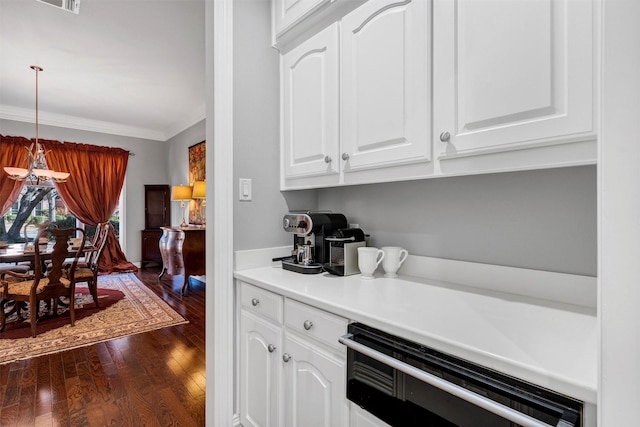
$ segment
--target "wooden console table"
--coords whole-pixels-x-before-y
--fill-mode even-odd
[[[162,258],[163,266],[160,278],[166,273],[172,275],[184,275],[184,282],[182,288],[182,294],[184,295],[191,275],[205,275],[205,241],[206,229],[195,227],[184,228],[176,227],[161,227],[162,231],[162,235],[159,241],[159,247]]]

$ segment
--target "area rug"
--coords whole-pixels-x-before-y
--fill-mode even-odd
[[[63,308],[59,308],[59,315],[39,320],[36,339],[30,336],[30,326],[28,322],[9,319],[4,332],[0,333],[0,364],[34,357],[94,344],[165,327],[188,323],[183,317],[172,309],[168,304],[149,289],[132,273],[98,276],[98,295],[100,308],[96,309],[87,288],[80,284],[76,289],[76,319],[74,328],[70,326],[69,313]]]

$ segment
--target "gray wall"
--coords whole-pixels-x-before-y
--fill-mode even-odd
[[[205,119],[199,122],[168,140],[166,146],[166,161],[164,167],[166,168],[168,179],[167,184],[172,185],[189,185],[188,147],[205,140]],[[182,222],[182,213],[179,202],[171,201],[171,224],[178,225]],[[185,216],[188,222],[188,207],[185,207]]]
[[[282,217],[289,209],[314,207],[317,202],[315,193],[301,192],[285,196],[279,192],[279,55],[270,45],[270,2],[265,0],[235,0],[234,5],[234,199],[234,249],[240,250],[287,245],[292,243],[291,237],[284,232],[281,225]],[[252,178],[253,198],[251,202],[238,201],[238,178]]]
[[[370,246],[403,245],[411,254],[593,276],[597,274],[596,191],[596,166],[585,166],[569,168],[433,179],[399,183],[378,184],[320,190],[318,208],[344,213],[352,223],[358,223],[370,236]]]
[[[133,262],[140,262],[141,244],[140,232],[144,227],[144,185],[168,183],[166,163],[166,143],[150,140],[98,133],[43,125],[39,125],[39,138],[121,148],[132,151],[136,155],[129,157],[124,192],[125,216],[124,221],[126,225],[123,248],[128,259]],[[19,136],[30,138],[35,137],[35,124],[6,120],[0,120],[0,134],[4,135]]]

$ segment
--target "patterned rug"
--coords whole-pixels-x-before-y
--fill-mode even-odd
[[[98,276],[98,295],[100,308],[96,309],[87,288],[80,284],[76,289],[76,319],[74,328],[70,326],[69,314],[66,309],[60,307],[58,316],[51,316],[38,321],[36,339],[30,336],[30,326],[28,321],[16,321],[15,317],[8,319],[4,332],[0,333],[0,364],[58,352],[170,326],[188,323],[181,315],[176,312],[163,300],[150,290],[132,273]]]

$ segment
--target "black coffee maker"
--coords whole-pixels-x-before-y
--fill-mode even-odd
[[[326,238],[332,235],[335,230],[346,228],[348,223],[344,214],[320,212],[306,212],[302,213],[287,213],[283,219],[283,227],[285,231],[294,234],[293,250],[291,258],[282,259],[282,268],[304,274],[317,274],[323,271],[322,265],[329,261],[329,252],[330,246]]]

